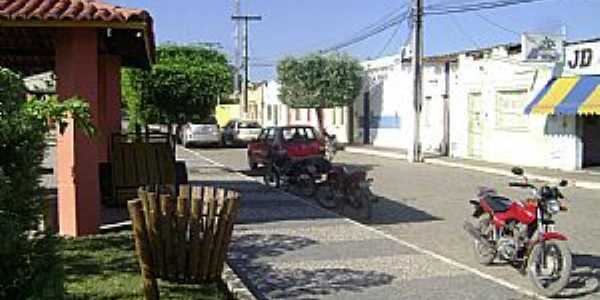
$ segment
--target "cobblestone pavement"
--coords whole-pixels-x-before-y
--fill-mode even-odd
[[[178,158],[186,160],[190,180],[194,183],[205,183],[233,188],[242,191],[242,205],[235,230],[228,261],[231,266],[259,299],[531,299],[527,290],[502,280],[498,280],[451,259],[438,255],[420,247],[316,207],[311,202],[277,190],[268,188],[254,178],[241,174],[236,171],[246,171],[244,153],[242,149],[178,149]],[[400,216],[390,216],[395,212],[386,212],[378,217],[391,223],[412,222],[432,223],[441,222],[442,218],[400,203],[396,206],[384,207],[390,204],[385,200],[383,210],[394,209]],[[384,224],[372,224],[378,227]]]

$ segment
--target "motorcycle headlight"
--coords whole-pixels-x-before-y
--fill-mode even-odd
[[[557,214],[560,210],[560,203],[558,200],[554,199],[555,200],[549,200],[547,203],[547,209],[550,214]]]

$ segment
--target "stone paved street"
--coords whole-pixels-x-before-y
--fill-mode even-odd
[[[245,171],[244,151],[240,149],[197,149],[189,150],[179,149],[178,157],[187,161],[190,180],[196,183],[208,183],[235,188],[243,192],[242,206],[229,258],[231,266],[260,299],[531,299],[527,284],[514,285],[523,279],[514,270],[511,274],[519,280],[497,280],[466,265],[428,251],[433,249],[422,247],[412,241],[408,242],[384,233],[394,233],[393,226],[400,230],[413,224],[440,224],[447,222],[443,214],[434,214],[412,207],[412,203],[403,203],[384,199],[377,209],[377,221],[370,225],[382,230],[375,230],[315,207],[311,202],[283,192],[265,187],[258,178],[251,178],[235,171]],[[444,240],[441,236],[453,231],[454,236],[463,234],[454,227],[445,231],[433,232],[423,237],[424,241]],[[493,274],[499,269],[506,273],[504,268],[493,268],[485,273]],[[415,230],[404,230],[410,238]],[[362,162],[368,162],[369,157],[363,157]],[[458,238],[453,243],[463,242]],[[464,243],[461,248],[469,248]],[[381,194],[380,187],[376,189]]]

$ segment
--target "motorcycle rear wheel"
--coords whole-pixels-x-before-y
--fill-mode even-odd
[[[550,240],[543,243],[539,243],[534,246],[528,259],[527,272],[537,292],[546,297],[554,297],[568,284],[570,277],[572,265],[572,255],[565,241]],[[542,252],[544,252],[546,257],[546,268],[542,264]],[[550,270],[551,274],[545,274]],[[544,251],[541,250],[544,246]]]
[[[319,190],[318,194],[316,198],[318,203],[323,207],[329,209],[333,209],[337,207],[338,205],[338,198],[335,191],[334,187],[333,187],[329,185],[324,185],[319,188]]]
[[[482,243],[477,239],[474,238],[473,241],[474,252],[477,258],[479,263],[483,265],[490,265],[494,260],[496,255],[495,250],[490,248]],[[475,227],[482,235],[487,237],[489,235],[490,225],[491,227],[490,220],[491,216],[488,214],[482,214],[479,218],[475,220]]]

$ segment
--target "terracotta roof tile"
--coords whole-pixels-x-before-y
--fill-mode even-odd
[[[45,20],[50,21],[54,20],[67,21],[92,21],[115,22],[148,21],[152,18],[145,10],[125,8],[103,2],[99,0],[0,0],[0,20]]]

